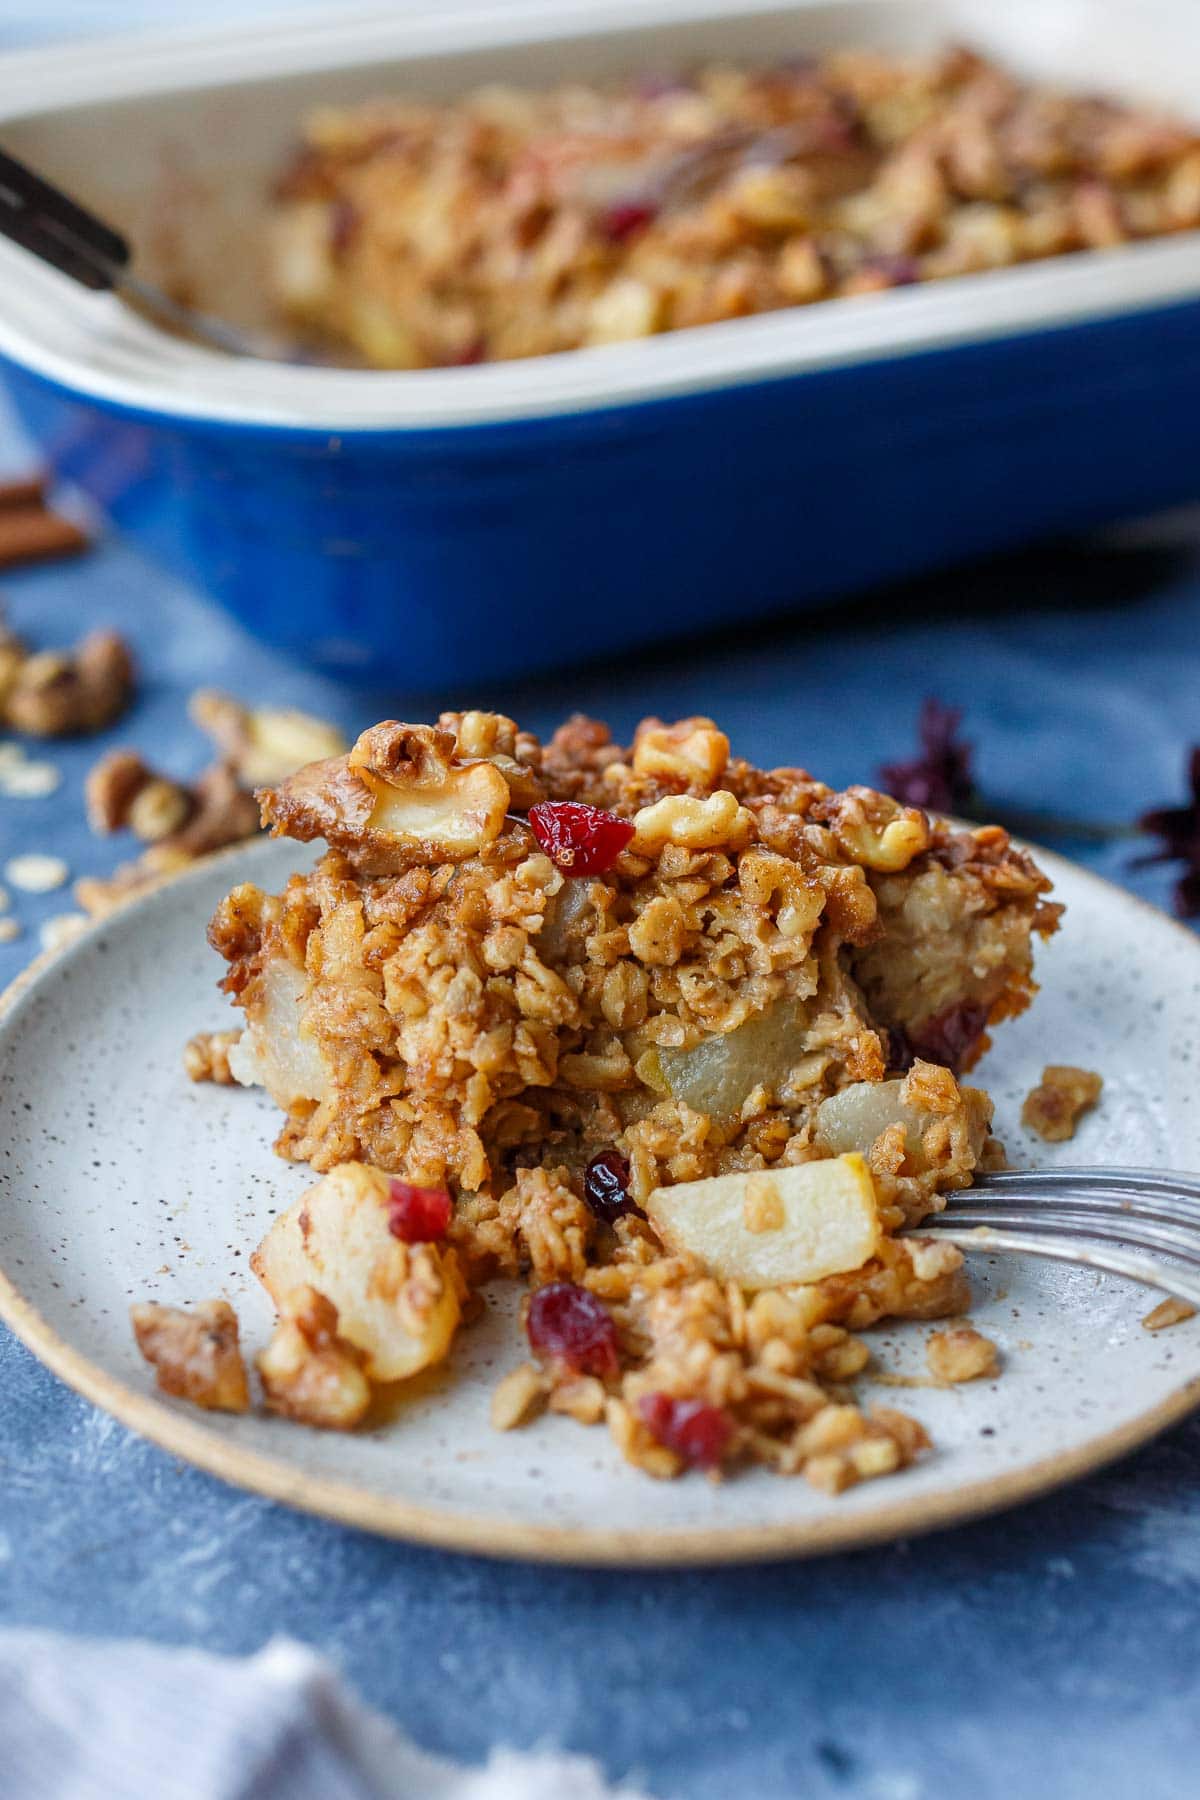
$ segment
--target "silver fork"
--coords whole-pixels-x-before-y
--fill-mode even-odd
[[[946,1210],[906,1229],[904,1236],[932,1236],[952,1242],[967,1252],[1027,1254],[1106,1270],[1183,1299],[1200,1309],[1200,1175],[1109,1167],[1064,1167],[982,1175],[971,1189],[950,1195]]]

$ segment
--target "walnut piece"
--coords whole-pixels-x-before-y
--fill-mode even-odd
[[[57,737],[98,731],[124,713],[134,690],[135,674],[132,656],[123,639],[113,631],[99,630],[86,635],[73,650],[30,652],[21,640],[0,627],[0,725],[38,737]]]
[[[1069,1065],[1048,1065],[1043,1070],[1041,1083],[1026,1096],[1021,1113],[1022,1124],[1049,1143],[1072,1139],[1080,1116],[1097,1103],[1103,1086],[1102,1076],[1093,1072]]]
[[[373,859],[380,868],[399,869],[413,861],[460,860],[478,853],[499,838],[513,799],[502,769],[490,760],[458,761],[456,737],[441,728],[386,721],[362,733],[347,756],[318,762],[260,793],[264,821],[275,833],[306,841],[322,836],[332,846]]]
[[[668,725],[657,719],[644,720],[634,736],[633,769],[637,775],[658,777],[712,789],[728,765],[730,746],[727,736],[708,717],[696,716]]]
[[[154,883],[180,871],[200,857],[258,834],[259,808],[252,794],[241,786],[233,769],[228,764],[215,763],[188,786],[156,775],[134,751],[118,750],[109,753],[91,770],[84,789],[92,829],[103,835],[128,826],[148,845],[136,862],[122,866],[109,878],[86,877],[77,882],[74,895],[92,917],[104,916]]]
[[[232,1308],[222,1299],[214,1299],[187,1310],[155,1304],[134,1305],[129,1312],[140,1354],[155,1368],[157,1385],[164,1391],[206,1409],[244,1413],[249,1409],[250,1399],[246,1371],[239,1345],[238,1321]]]
[[[996,1344],[970,1326],[961,1326],[934,1333],[927,1342],[926,1359],[931,1373],[939,1383],[955,1384],[994,1376],[998,1371],[998,1356]]]
[[[236,1078],[230,1067],[229,1052],[241,1041],[241,1030],[199,1032],[189,1040],[185,1047],[183,1057],[185,1070],[192,1082],[210,1082],[217,1085],[236,1085]]]
[[[343,754],[347,746],[342,735],[333,724],[298,710],[285,708],[248,708],[229,695],[213,690],[198,690],[189,703],[189,713],[194,722],[212,738],[223,762],[230,767],[247,787],[282,780],[307,764]]]
[[[669,843],[693,850],[741,849],[749,842],[754,830],[753,816],[729,790],[718,790],[705,798],[683,795],[670,795],[636,812],[633,821],[636,833],[629,847],[635,854],[655,856]]]
[[[324,1429],[350,1430],[360,1423],[370,1406],[371,1388],[362,1367],[363,1353],[338,1334],[338,1312],[331,1302],[310,1285],[294,1288],[285,1298],[279,1321],[268,1348],[255,1360],[268,1408],[290,1419]]]

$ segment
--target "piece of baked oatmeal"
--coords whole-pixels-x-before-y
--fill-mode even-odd
[[[953,47],[921,58],[845,48],[756,68],[726,61],[603,85],[572,81],[545,93],[494,83],[446,103],[406,94],[314,111],[277,188],[270,243],[274,297],[292,324],[379,367],[412,368],[512,359],[605,344],[847,296],[859,296],[1194,228],[1200,221],[1200,138],[1189,124],[1085,92],[1074,95],[1030,81],[968,50]]]
[[[849,1379],[867,1355],[846,1333],[887,1314],[940,1317],[966,1302],[959,1252],[895,1235],[999,1158],[987,1095],[957,1081],[984,1049],[989,1026],[1025,1008],[1033,992],[1032,939],[1058,926],[1047,879],[999,828],[954,829],[863,787],[836,793],[798,769],[761,770],[736,757],[712,720],[644,721],[627,749],[594,720],[573,718],[544,746],[501,715],[468,711],[425,726],[386,722],[364,732],[348,755],[313,765],[260,795],[273,831],[330,848],[277,896],[239,885],[216,911],[209,939],[230,965],[224,984],[248,1022],[227,1063],[239,1081],[263,1084],[286,1114],[278,1150],[321,1171],[366,1163],[373,1172],[359,1208],[396,1208],[396,1195],[448,1194],[453,1203],[430,1238],[446,1237],[455,1282],[527,1273],[533,1287],[528,1328],[551,1406],[608,1422],[627,1453],[655,1473],[747,1455],[839,1486],[907,1460],[894,1437],[842,1403],[839,1428],[807,1429],[832,1403],[820,1382]],[[336,1201],[320,1184],[296,1206],[284,1285],[321,1284],[303,1253]],[[720,1452],[690,1454],[665,1401],[720,1413]],[[344,1286],[333,1296],[351,1342],[355,1315]],[[603,1352],[574,1353],[595,1327]]]

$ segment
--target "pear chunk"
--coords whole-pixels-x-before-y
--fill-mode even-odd
[[[365,1353],[365,1372],[372,1381],[387,1382],[405,1378],[445,1357],[461,1317],[460,1284],[454,1253],[436,1242],[408,1244],[391,1235],[388,1176],[359,1162],[338,1166],[305,1193],[275,1221],[250,1262],[280,1312],[294,1289],[310,1286],[336,1307],[338,1334]]]
[[[826,1276],[858,1269],[876,1253],[880,1236],[877,1199],[870,1173],[861,1154],[849,1154],[795,1166],[726,1175],[657,1189],[648,1198],[645,1209],[656,1232],[671,1251],[696,1256],[718,1279],[733,1281],[750,1290],[814,1282]]]

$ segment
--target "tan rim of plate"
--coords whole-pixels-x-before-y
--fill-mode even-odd
[[[485,1516],[444,1513],[346,1483],[303,1475],[286,1463],[232,1444],[148,1393],[127,1386],[69,1345],[26,1299],[6,1271],[0,1268],[0,1318],[53,1373],[84,1397],[154,1443],[231,1484],[315,1515],[382,1535],[440,1548],[519,1560],[613,1566],[686,1566],[807,1557],[905,1538],[974,1519],[1042,1495],[1132,1452],[1200,1406],[1200,1377],[1188,1381],[1176,1393],[1123,1426],[1026,1467],[950,1490],[888,1504],[867,1514],[844,1514],[774,1525],[663,1531],[527,1525]],[[1150,904],[1051,852],[1035,851],[1050,873],[1061,869],[1142,908],[1186,936],[1194,950],[1200,949],[1192,933]],[[47,968],[75,947],[44,952],[0,996],[0,1025]],[[164,882],[129,904],[135,907],[162,889],[209,875],[214,862],[246,854],[242,844]]]

